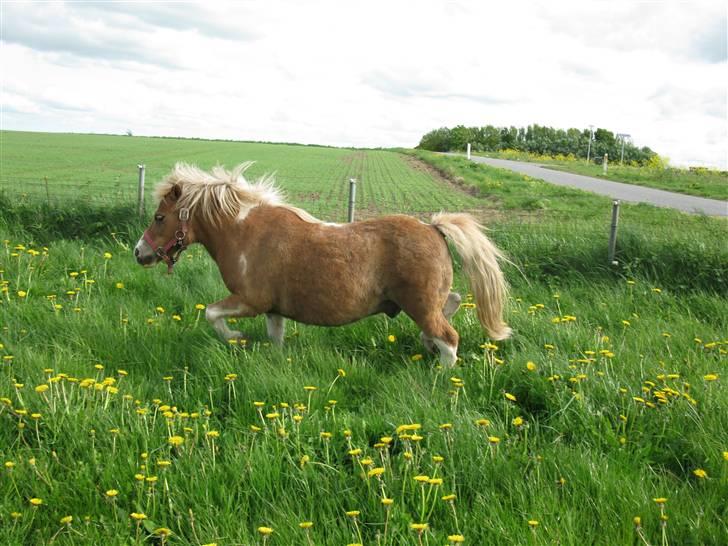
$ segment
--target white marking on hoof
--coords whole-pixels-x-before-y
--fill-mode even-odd
[[[442,339],[437,338],[433,338],[434,343],[440,351],[440,361],[443,366],[448,367],[453,367],[457,360],[457,347],[453,347],[444,342]]]

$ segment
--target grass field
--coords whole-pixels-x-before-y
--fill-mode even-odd
[[[690,195],[715,199],[728,200],[728,172],[704,168],[688,169],[667,167],[657,161],[653,167],[646,166],[620,165],[618,159],[612,159],[608,164],[608,173],[604,174],[602,164],[587,163],[583,160],[560,158],[530,154],[523,152],[506,151],[502,153],[489,153],[484,155],[506,159],[537,162],[551,168],[588,176],[660,189]]]
[[[724,386],[728,324],[725,313],[728,256],[719,236],[726,223],[647,207],[625,207],[616,269],[604,265],[605,199],[432,154],[418,154],[457,183],[476,189],[477,198],[430,180],[472,209],[494,210],[491,235],[522,271],[506,267],[512,290],[507,319],[516,332],[512,340],[493,345],[482,333],[469,300],[453,318],[462,339],[456,368],[443,371],[421,347],[415,325],[407,318],[373,317],[348,327],[326,329],[289,323],[284,349],[269,346],[262,318],[233,324],[250,335],[245,346],[221,343],[205,321],[203,306],[226,295],[215,267],[201,248],[189,248],[172,277],[136,266],[129,251],[144,227],[110,207],[76,206],[71,198],[59,214],[43,203],[11,197],[0,208],[0,318],[0,460],[0,543],[5,544],[382,544],[562,544],[722,544],[728,536],[725,493],[728,482],[728,404]],[[399,165],[402,171],[381,178],[396,202],[436,211],[440,197],[423,181],[423,171],[405,174],[409,161],[391,152],[366,152],[359,173],[365,181],[374,165]],[[325,195],[325,169],[353,151],[242,144],[292,152],[281,163],[261,161],[260,170],[277,170],[286,189],[285,168],[310,181],[309,191]],[[169,141],[170,156],[144,158],[148,165],[184,159],[203,163],[193,150],[206,146],[208,165],[217,161],[216,143]],[[94,138],[75,155],[66,150],[68,180],[78,177]],[[75,228],[91,218],[100,224],[93,232]],[[110,151],[104,164],[127,162]],[[458,274],[454,288],[468,294]]]

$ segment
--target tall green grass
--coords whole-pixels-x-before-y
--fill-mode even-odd
[[[516,333],[513,340],[488,349],[472,309],[461,309],[454,322],[462,337],[458,367],[440,370],[433,358],[411,359],[422,352],[415,325],[408,319],[371,318],[346,328],[327,329],[290,324],[284,349],[267,344],[263,319],[239,321],[251,339],[245,349],[218,341],[194,304],[212,302],[225,294],[214,266],[200,249],[191,249],[172,275],[136,267],[123,241],[53,241],[36,257],[14,247],[25,240],[16,235],[4,251],[2,270],[8,289],[1,307],[3,356],[0,395],[11,402],[0,405],[0,457],[15,465],[4,469],[0,498],[3,544],[56,542],[62,544],[153,542],[153,532],[162,526],[174,531],[169,543],[262,543],[257,526],[274,528],[269,544],[306,543],[299,522],[314,521],[309,533],[314,544],[348,544],[360,541],[347,510],[359,510],[358,524],[364,543],[418,544],[409,523],[430,523],[422,542],[441,543],[459,530],[471,544],[638,543],[632,518],[639,515],[649,543],[661,543],[663,530],[671,544],[719,543],[725,535],[723,492],[728,474],[725,460],[727,403],[720,376],[725,362],[725,298],[712,291],[679,292],[639,277],[622,279],[571,274],[520,277],[513,269],[507,274],[513,286],[508,318]],[[366,471],[383,466],[384,494],[395,501],[388,511],[381,503],[382,485]],[[398,425],[420,423],[418,442],[396,435]],[[668,525],[661,528],[655,497],[668,497]],[[443,485],[419,485],[412,476],[436,474]],[[383,460],[375,445],[383,435],[394,438]],[[111,377],[119,391],[93,390]],[[456,493],[455,516],[442,495]],[[167,442],[174,434],[186,439],[178,449]],[[138,527],[130,517],[132,512],[149,516]],[[654,392],[671,389],[664,407]],[[162,415],[165,405],[175,407],[168,422]],[[95,380],[86,389],[72,378]],[[709,478],[699,479],[692,472],[704,468]],[[43,506],[31,507],[30,498],[42,498]],[[70,514],[74,519],[70,527],[59,522]],[[262,420],[254,403],[264,401]],[[50,385],[45,393],[34,392],[37,385]],[[457,289],[467,292],[458,276]],[[373,465],[359,466],[369,456]]]

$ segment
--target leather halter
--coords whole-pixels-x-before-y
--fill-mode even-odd
[[[172,273],[174,265],[178,260],[180,253],[188,247],[184,242],[188,231],[189,209],[182,207],[179,211],[179,226],[174,235],[164,246],[160,246],[155,249],[156,255],[167,264],[168,270],[168,274]],[[153,240],[148,229],[143,232],[143,238],[153,250],[155,248]]]

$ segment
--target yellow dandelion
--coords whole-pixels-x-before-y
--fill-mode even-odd
[[[169,437],[168,442],[170,445],[175,446],[181,446],[184,442],[184,438],[176,435],[174,436]]]
[[[114,489],[110,489],[111,490],[107,490],[105,493],[106,496],[112,498],[118,496],[119,492],[119,491]]]
[[[43,504],[45,502],[40,498],[30,498],[29,501],[31,505],[35,506],[39,506]]]
[[[458,543],[462,543],[466,540],[465,539],[463,535],[456,534],[458,535],[448,535],[448,537],[447,538],[449,542],[454,544]]]
[[[309,521],[299,522],[299,527],[302,529],[310,529],[312,526],[313,528],[313,522]]]
[[[65,525],[69,525],[72,523],[73,517],[72,515],[68,515],[63,517],[59,519],[60,524]]]
[[[517,401],[516,397],[512,394],[507,392],[504,393],[505,398],[509,400],[510,401],[515,402]]]
[[[270,535],[273,533],[273,529],[270,527],[260,526],[262,527],[258,527],[258,531],[261,535],[266,536]]]
[[[693,470],[692,473],[697,477],[701,479],[705,479],[709,477],[707,473],[704,469],[700,468],[697,469]]]
[[[387,338],[387,339],[390,343],[394,343],[396,341],[396,337],[394,335],[390,334]]]

